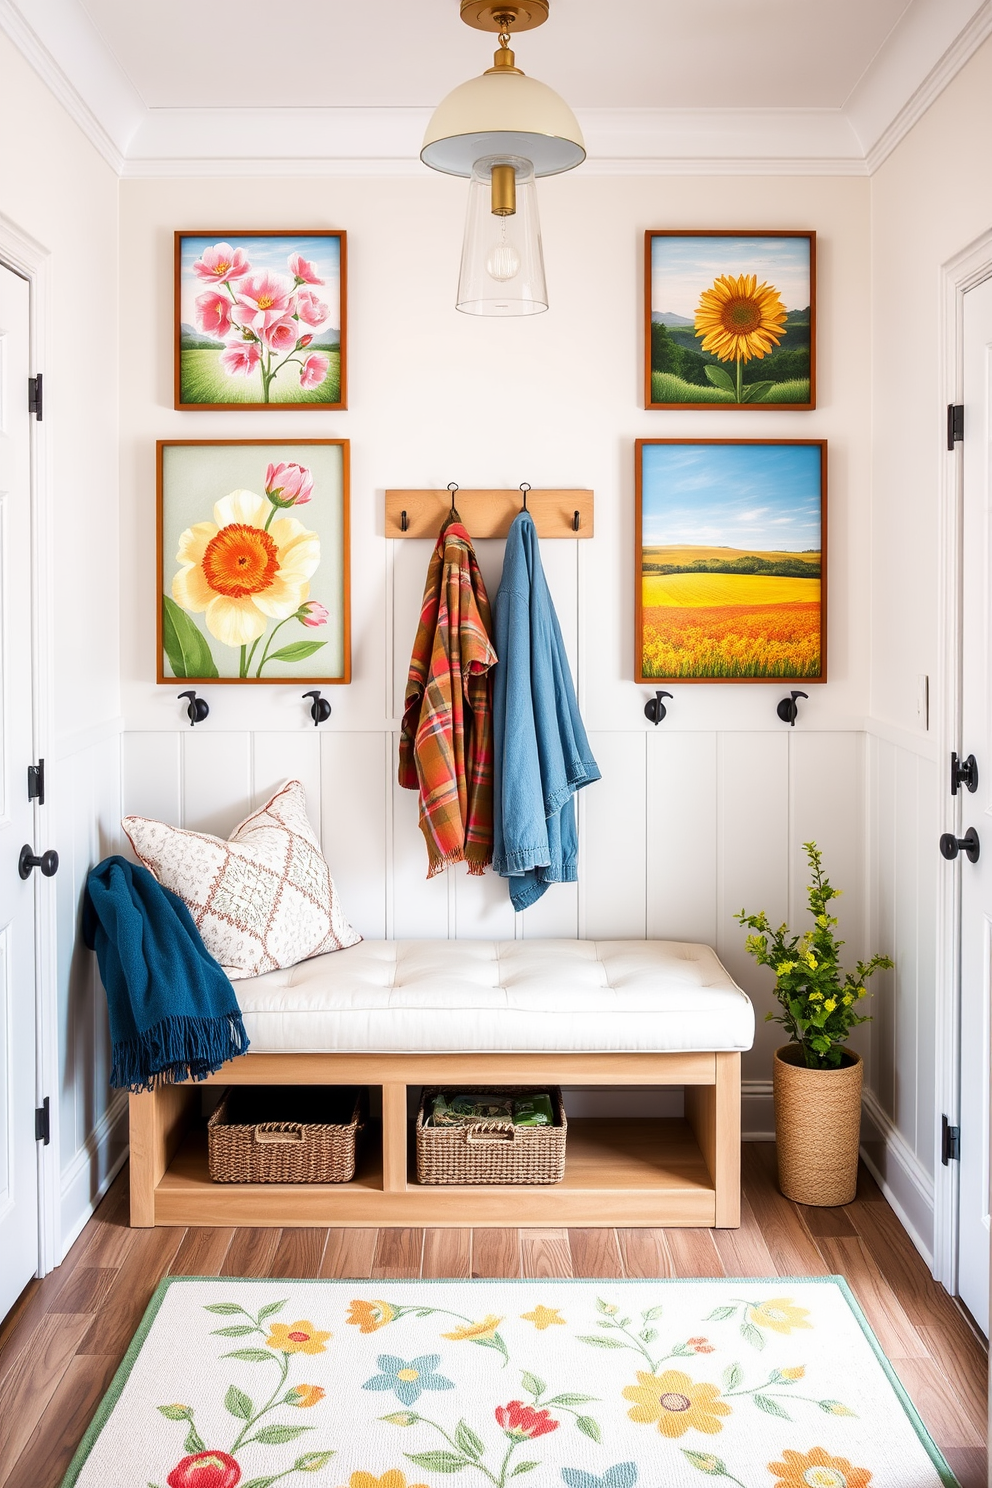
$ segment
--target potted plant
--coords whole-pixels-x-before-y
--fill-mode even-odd
[[[844,943],[833,934],[838,921],[828,913],[829,902],[841,894],[823,875],[822,856],[814,842],[803,843],[810,870],[808,906],[813,919],[813,928],[791,938],[785,923],[773,930],[764,911],[752,915],[743,910],[734,917],[753,932],[746,939],[746,948],[759,964],[768,966],[776,973],[775,993],[782,1011],[766,1013],[766,1021],[777,1021],[787,1028],[791,1041],[774,1054],[774,1090],[779,1186],[786,1197],[807,1205],[834,1206],[852,1202],[856,1192],[863,1070],[861,1056],[844,1046],[852,1028],[870,1019],[861,1010],[868,980],[877,970],[894,966],[886,955],[857,962],[856,971],[844,973],[837,958]]]

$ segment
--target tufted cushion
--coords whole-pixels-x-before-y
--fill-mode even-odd
[[[750,1002],[708,946],[659,940],[613,941],[555,940],[409,940],[364,942],[340,956],[321,957],[241,983],[237,991],[254,1052],[692,1051],[749,1049],[754,1037],[754,1016]]]
[[[207,948],[233,981],[250,977],[356,944],[361,938],[342,913],[331,875],[306,814],[304,787],[292,780],[259,809],[237,826],[228,841],[136,816],[124,817],[122,825],[140,862],[187,904]]]

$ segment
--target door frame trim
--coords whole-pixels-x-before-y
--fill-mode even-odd
[[[960,1103],[960,873],[943,872],[938,882],[935,982],[935,1047],[936,1079],[933,1142],[934,1160],[934,1276],[954,1295],[958,1289],[959,1165],[940,1163],[941,1114],[957,1125]],[[946,790],[946,771],[952,750],[961,753],[962,568],[963,452],[958,446],[953,453],[946,451],[946,412],[942,403],[937,421],[940,444],[938,567],[938,735],[941,829],[960,833],[961,801]],[[940,385],[944,403],[959,403],[963,396],[963,350],[964,294],[992,276],[992,229],[941,265],[940,327]]]
[[[43,1276],[61,1261],[61,1200],[59,1152],[59,1069],[57,999],[57,913],[55,892],[35,895],[35,956],[36,1104],[50,1095],[51,1140],[48,1146],[38,1142],[38,1275]],[[30,421],[31,512],[31,584],[32,728],[35,757],[51,758],[54,693],[54,631],[49,619],[52,613],[52,457],[50,421]],[[50,364],[51,304],[51,254],[46,247],[21,229],[18,224],[0,212],[0,262],[28,281],[30,288],[29,354],[32,374],[45,373]],[[34,808],[36,835],[42,828],[37,803]]]

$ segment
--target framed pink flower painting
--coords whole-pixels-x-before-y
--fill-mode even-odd
[[[175,408],[180,409],[229,408],[256,409],[294,407],[346,408],[346,234],[342,231],[175,232]]]
[[[347,440],[158,442],[158,570],[157,681],[164,683],[177,678],[214,683],[346,683],[350,682],[349,445]]]

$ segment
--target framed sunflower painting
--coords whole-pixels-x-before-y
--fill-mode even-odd
[[[175,232],[175,408],[187,410],[215,408],[260,409],[291,408],[346,409],[346,233],[316,228],[309,231]]]
[[[815,233],[808,231],[733,231],[649,230],[645,236],[645,407],[649,409],[723,407],[808,410],[815,407],[816,372]]]
[[[636,441],[636,638],[635,679],[639,682],[826,682],[826,508],[827,442],[818,440],[726,440],[646,439]]]
[[[290,441],[158,441],[158,577],[157,680],[162,683],[178,679],[217,683],[349,683],[350,677],[349,506],[349,445],[347,440],[305,439]]]

